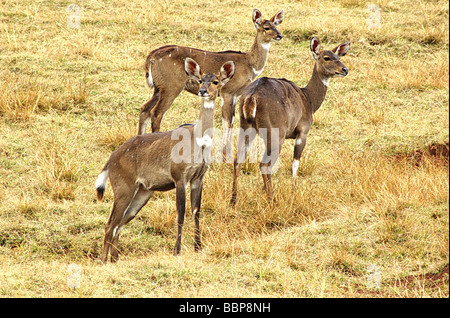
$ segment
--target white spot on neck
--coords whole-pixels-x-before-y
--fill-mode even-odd
[[[256,69],[252,67],[253,72],[256,78],[258,76],[263,72],[264,68],[264,67],[259,70],[256,70]]]
[[[203,107],[206,109],[214,109],[214,101],[212,101],[208,99],[203,99]]]
[[[321,78],[322,83],[327,87],[329,86],[329,80],[331,79],[327,78]]]
[[[262,49],[268,51],[270,47],[271,43],[269,42],[263,42],[265,43],[261,43],[261,45]]]
[[[207,147],[207,148],[212,146],[212,143],[213,141],[211,137],[207,135],[205,135],[201,138],[197,137],[195,139],[198,146],[200,147],[204,146]]]

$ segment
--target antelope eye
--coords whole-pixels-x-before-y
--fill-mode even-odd
[[[202,84],[202,80],[198,80],[198,83],[201,84]]]
[[[324,58],[325,61],[329,61],[332,59],[330,57],[326,56]]]
[[[215,85],[219,84],[218,83],[217,79],[216,81],[213,81],[214,86]]]
[[[270,31],[270,27],[264,27],[264,30],[268,31],[269,29]]]

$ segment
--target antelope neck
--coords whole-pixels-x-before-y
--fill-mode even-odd
[[[308,84],[303,90],[310,103],[313,113],[318,110],[322,103],[325,98],[328,86],[329,78],[322,78],[317,70],[317,63],[316,61],[313,71],[312,75]]]
[[[201,132],[203,137],[206,134],[210,137],[212,138],[212,133],[210,128],[214,128],[214,108],[215,102],[214,100],[204,99],[203,97],[202,102],[202,106],[200,110],[200,113],[198,121],[201,125]]]
[[[249,64],[253,69],[254,75],[258,74],[259,75],[262,71],[266,63],[270,46],[270,42],[263,42],[259,33],[257,33],[253,44],[250,50],[247,54],[248,54],[248,58]]]

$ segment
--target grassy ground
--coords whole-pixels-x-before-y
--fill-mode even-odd
[[[245,2],[226,0],[220,2],[184,1],[81,1],[81,28],[67,27],[69,1],[8,1],[0,1],[0,296],[5,297],[448,297],[449,213],[449,177],[448,172],[449,108],[449,9],[447,1],[379,1],[373,11],[366,0],[285,2]],[[246,164],[235,209],[230,208],[232,165],[214,163],[205,179],[201,224],[204,250],[194,254],[192,217],[187,212],[181,256],[172,257],[176,229],[174,192],[159,193],[122,232],[119,263],[103,265],[99,259],[106,222],[113,202],[110,187],[102,204],[95,201],[94,181],[113,149],[137,132],[139,106],[151,96],[144,84],[143,64],[148,51],[168,43],[192,46],[209,50],[248,50],[255,36],[250,14],[255,6],[268,18],[283,7],[286,16],[279,28],[285,38],[279,43],[273,44],[263,76],[285,77],[304,87],[309,79],[313,64],[308,42],[312,35],[318,36],[326,49],[351,40],[350,53],[341,60],[350,69],[348,77],[332,80],[324,103],[317,113],[300,166],[298,187],[292,187],[290,176],[293,141],[286,142],[280,157],[280,168],[273,178],[277,203],[267,203],[257,164]],[[197,119],[199,103],[197,97],[183,92],[163,119],[163,131]],[[368,28],[368,21],[376,24],[377,11],[380,15],[379,27]],[[216,125],[221,128],[220,110],[217,106]]]

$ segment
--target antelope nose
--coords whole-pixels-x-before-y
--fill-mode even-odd
[[[203,96],[207,94],[207,90],[205,88],[201,88],[199,91],[199,95],[198,93],[199,96]]]
[[[277,41],[278,39],[278,41],[282,39],[282,35],[280,34],[278,34],[276,38]]]
[[[344,67],[343,66],[342,70],[345,75],[349,74],[348,73],[348,68]]]

